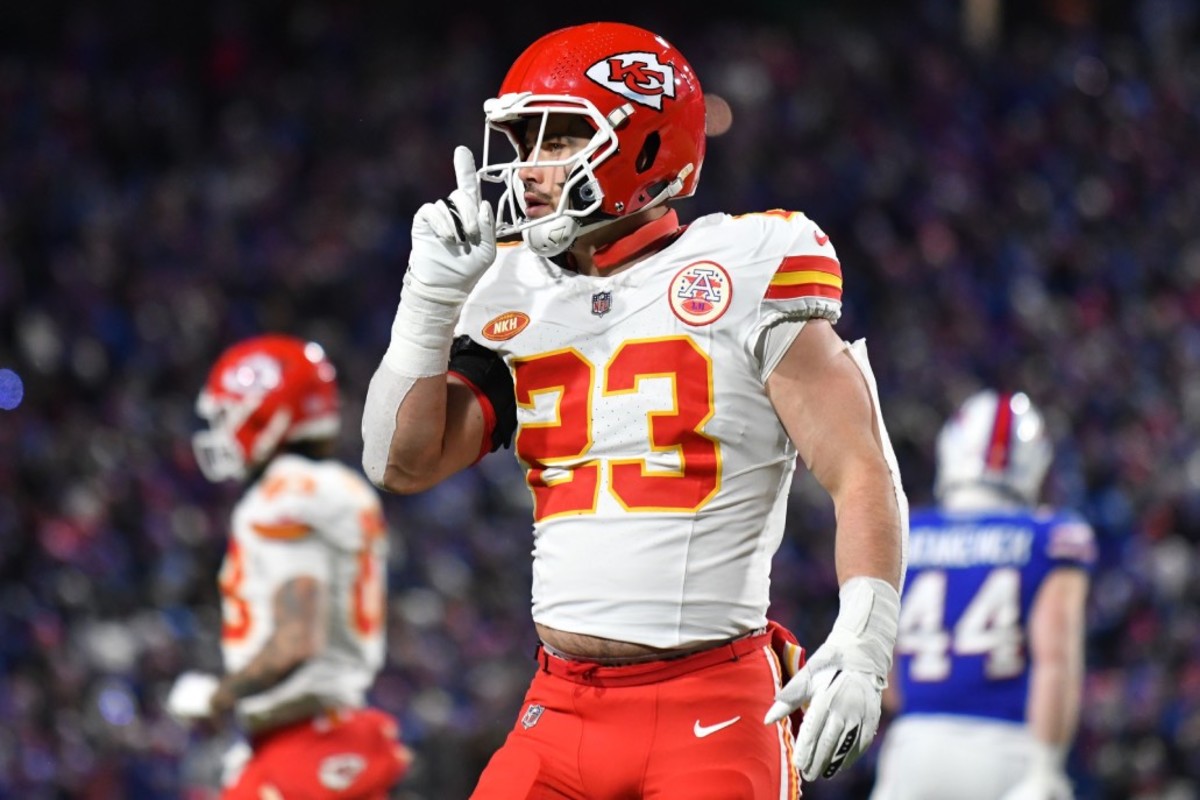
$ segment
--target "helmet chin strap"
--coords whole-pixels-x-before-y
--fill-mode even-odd
[[[605,217],[585,225],[576,218],[563,215],[553,218],[525,229],[522,233],[522,238],[538,256],[552,258],[568,250],[577,238],[581,235],[617,221],[620,217]],[[692,172],[692,167],[689,163],[678,177],[674,180],[650,202],[643,206],[639,211],[650,209],[678,194],[686,178]]]

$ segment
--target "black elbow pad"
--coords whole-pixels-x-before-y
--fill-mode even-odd
[[[452,344],[448,370],[468,382],[483,401],[490,405],[490,409],[485,408],[485,415],[491,411],[490,452],[510,446],[516,429],[516,413],[515,392],[511,373],[501,357],[493,351],[477,343],[465,334],[455,338]]]

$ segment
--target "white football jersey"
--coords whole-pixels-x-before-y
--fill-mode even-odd
[[[534,505],[533,619],[561,630],[666,648],[729,637],[766,625],[771,560],[780,543],[796,453],[766,394],[765,381],[784,349],[767,345],[765,331],[781,322],[839,315],[841,270],[829,238],[801,212],[774,211],[737,216],[717,214],[697,219],[668,247],[617,275],[593,277],[562,269],[520,244],[504,247],[465,305],[457,331],[500,354],[512,372],[517,402],[516,454],[525,470]]]
[[[287,581],[303,576],[315,577],[326,588],[325,649],[272,689],[240,700],[236,709],[242,717],[261,718],[300,699],[314,697],[332,706],[362,706],[366,692],[384,660],[387,531],[377,491],[361,476],[335,460],[315,461],[286,453],[275,458],[234,508],[231,536],[219,580],[222,603],[222,648],[226,672],[239,671],[259,653],[274,631],[274,597]]]

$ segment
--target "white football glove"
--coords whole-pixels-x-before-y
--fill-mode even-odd
[[[408,268],[405,278],[405,291],[414,292],[433,302],[461,305],[474,285],[495,259],[496,243],[494,213],[490,203],[481,199],[474,155],[468,147],[457,146],[453,158],[457,187],[446,199],[423,204],[414,216],[411,235],[412,243]]]
[[[764,721],[770,725],[800,708],[805,710],[794,749],[794,764],[805,779],[811,781],[819,777],[829,778],[856,760],[870,745],[877,731],[881,713],[882,691],[886,686],[898,627],[899,595],[888,582],[876,578],[856,577],[847,581],[840,589],[840,611],[829,636],[801,669],[779,692]]]
[[[187,671],[177,677],[168,696],[166,703],[166,710],[181,723],[187,724],[210,718],[212,714],[212,699],[219,685],[219,679],[214,675],[192,671]]]
[[[495,217],[490,203],[481,200],[473,153],[468,147],[458,146],[453,153],[457,187],[446,199],[423,204],[414,217],[411,234],[412,244],[399,307],[393,322],[390,340],[382,362],[398,377],[413,379],[445,373],[453,332],[462,307],[475,284],[496,258]],[[380,461],[392,437],[396,409],[411,385],[403,381],[394,391],[368,391],[368,414],[364,414],[364,442],[376,442],[364,451],[364,466],[377,485],[385,462]],[[381,416],[378,425],[371,420]]]
[[[1073,800],[1074,794],[1072,784],[1062,768],[1065,757],[1064,749],[1036,739],[1029,770],[1023,778],[1002,796],[1000,800]]]

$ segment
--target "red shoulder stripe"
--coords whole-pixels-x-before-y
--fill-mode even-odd
[[[842,294],[842,276],[839,262],[835,259],[818,255],[789,256],[784,259],[769,284],[763,298],[770,300],[781,300],[805,297],[822,297],[840,301]]]
[[[820,284],[810,283],[779,287],[771,285],[763,296],[765,300],[784,300],[805,297],[822,297],[840,301],[842,296],[841,289]]]
[[[290,520],[285,520],[280,522],[270,523],[252,523],[251,527],[257,534],[265,538],[280,540],[293,540],[303,538],[313,531],[312,527],[304,523]]]

